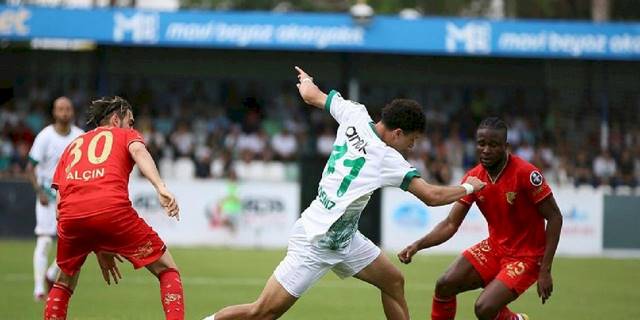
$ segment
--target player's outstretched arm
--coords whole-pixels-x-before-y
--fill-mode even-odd
[[[39,184],[38,184],[36,175],[35,170],[36,165],[31,162],[27,164],[26,173],[27,177],[31,184],[41,205],[48,206],[49,202],[49,197]]]
[[[538,294],[541,299],[543,304],[549,299],[553,290],[553,283],[551,275],[551,270],[553,261],[559,240],[560,235],[563,222],[563,218],[560,210],[558,207],[554,197],[552,194],[538,204],[538,212],[547,220],[546,229],[546,241],[545,250],[541,264],[539,276],[537,283],[537,288]]]
[[[295,66],[294,68],[298,73],[297,77],[299,82],[297,85],[300,95],[304,101],[308,104],[318,108],[323,108],[327,98],[327,94],[321,91],[314,83],[312,77],[299,67]]]
[[[129,151],[133,159],[138,166],[141,172],[152,184],[156,190],[161,204],[170,217],[176,217],[179,221],[179,209],[175,197],[169,192],[160,176],[154,161],[143,143],[134,140],[129,146]]]
[[[462,185],[456,186],[441,186],[431,185],[421,178],[413,178],[409,184],[408,191],[414,195],[424,203],[430,206],[439,206],[449,204],[462,198],[467,195],[480,190],[485,187],[485,183],[475,177],[469,176]]]
[[[469,206],[468,206],[459,202],[455,203],[448,216],[443,220],[431,231],[423,237],[417,240],[398,253],[398,257],[400,261],[406,264],[410,263],[413,257],[418,251],[438,245],[450,239],[457,231],[469,210]]]

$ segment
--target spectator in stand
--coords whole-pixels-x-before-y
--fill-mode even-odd
[[[574,184],[576,187],[585,184],[594,185],[594,179],[592,171],[592,167],[586,152],[582,149],[577,155],[574,166],[573,170]]]
[[[526,139],[523,139],[521,144],[517,149],[515,153],[516,153],[516,155],[528,162],[532,162],[535,154],[535,152],[534,148],[530,145]]]
[[[317,138],[316,145],[317,153],[321,156],[325,157],[330,155],[333,150],[333,144],[336,138],[335,134],[335,130],[328,126],[324,126],[321,135]]]
[[[211,178],[211,150],[208,146],[204,145],[199,145],[196,149],[194,157],[195,173],[195,178]]]
[[[597,185],[606,185],[614,187],[616,186],[615,178],[617,170],[617,166],[615,160],[607,149],[603,149],[599,155],[594,159],[593,164],[593,172],[595,176]]]
[[[619,181],[621,185],[625,185],[633,188],[637,185],[637,181],[635,175],[635,167],[636,163],[632,156],[631,152],[628,150],[624,150],[621,155],[619,163]]]
[[[16,151],[11,160],[10,166],[12,175],[16,177],[26,177],[26,169],[29,162],[29,157],[30,143],[21,140],[17,142],[16,147]]]
[[[276,154],[276,158],[283,161],[291,161],[295,159],[296,153],[298,147],[296,137],[285,127],[282,131],[274,135],[271,139],[271,145]]]
[[[171,143],[175,151],[176,158],[192,158],[193,154],[195,138],[188,125],[185,121],[181,121],[178,125],[176,130],[171,136]]]
[[[236,147],[238,152],[240,153],[243,159],[249,158],[253,160],[256,156],[260,156],[266,147],[268,142],[266,133],[261,129],[256,132],[250,133],[243,133],[239,136]],[[244,153],[249,153],[249,155],[242,155]]]
[[[140,131],[144,139],[145,144],[154,161],[158,163],[163,156],[163,152],[165,148],[166,144],[166,140],[164,135],[156,130],[150,118],[144,118],[139,121],[138,120]]]

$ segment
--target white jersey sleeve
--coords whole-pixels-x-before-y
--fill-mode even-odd
[[[45,146],[47,145],[47,135],[45,130],[42,130],[36,137],[29,152],[29,159],[32,163],[36,165],[44,161]]]
[[[420,173],[406,161],[402,155],[392,148],[388,148],[382,160],[380,176],[382,186],[398,187],[405,191],[406,191],[412,179],[416,177],[420,177]]]
[[[370,119],[370,117],[365,106],[364,105],[350,100],[345,100],[338,91],[332,90],[328,95],[324,106],[326,111],[330,113],[339,124],[350,122],[354,122],[359,117],[366,117]]]

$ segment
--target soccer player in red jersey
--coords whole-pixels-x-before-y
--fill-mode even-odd
[[[465,197],[455,203],[448,216],[426,235],[405,248],[398,255],[400,261],[408,264],[417,251],[438,245],[450,239],[457,231],[472,204],[476,203],[488,223],[489,237],[468,249],[455,261],[437,282],[433,299],[431,320],[455,319],[456,310],[456,294],[483,287],[483,291],[475,302],[475,315],[481,320],[516,320],[529,319],[526,315],[511,312],[506,306],[537,281],[537,290],[543,304],[551,295],[553,288],[551,268],[558,242],[562,223],[562,216],[550,189],[539,170],[531,164],[507,151],[507,126],[501,119],[492,117],[483,120],[476,132],[477,151],[480,164],[467,172],[466,176],[476,176],[487,183],[485,188],[479,192]]]
[[[140,218],[132,207],[128,193],[129,176],[135,163],[156,189],[161,204],[169,216],[178,218],[179,209],[176,201],[159,176],[156,166],[144,144],[141,135],[133,128],[134,119],[130,103],[119,97],[107,97],[92,102],[89,119],[97,128],[79,136],[65,149],[55,171],[52,187],[58,190],[58,228],[57,261],[61,272],[48,297],[44,313],[44,320],[57,320],[66,319],[68,303],[77,283],[80,269],[89,253],[95,252],[105,280],[110,285],[110,275],[116,283],[121,276],[114,260],[121,255],[131,262],[136,269],[144,266],[159,279],[162,304],[166,319],[184,320],[183,290],[177,266],[165,245],[154,230]]]

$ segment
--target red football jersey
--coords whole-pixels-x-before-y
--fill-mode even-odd
[[[57,189],[60,195],[60,201],[58,205],[59,219],[63,220],[90,216],[108,212],[116,212],[131,207],[128,192],[129,177],[135,162],[130,155],[128,148],[131,143],[137,141],[144,143],[142,136],[134,129],[111,128],[99,127],[76,138],[64,151],[57,166],[53,179],[52,187]]]
[[[495,182],[491,180],[485,168],[480,164],[468,171],[463,180],[468,176],[475,176],[488,184],[481,191],[464,197],[459,201],[469,206],[475,202],[487,221],[489,230],[489,242],[492,247],[496,247],[506,255],[513,256],[543,256],[545,245],[545,219],[538,211],[537,204],[552,194],[551,190],[539,170],[528,162],[514,155],[509,155],[506,166],[498,176]]]

